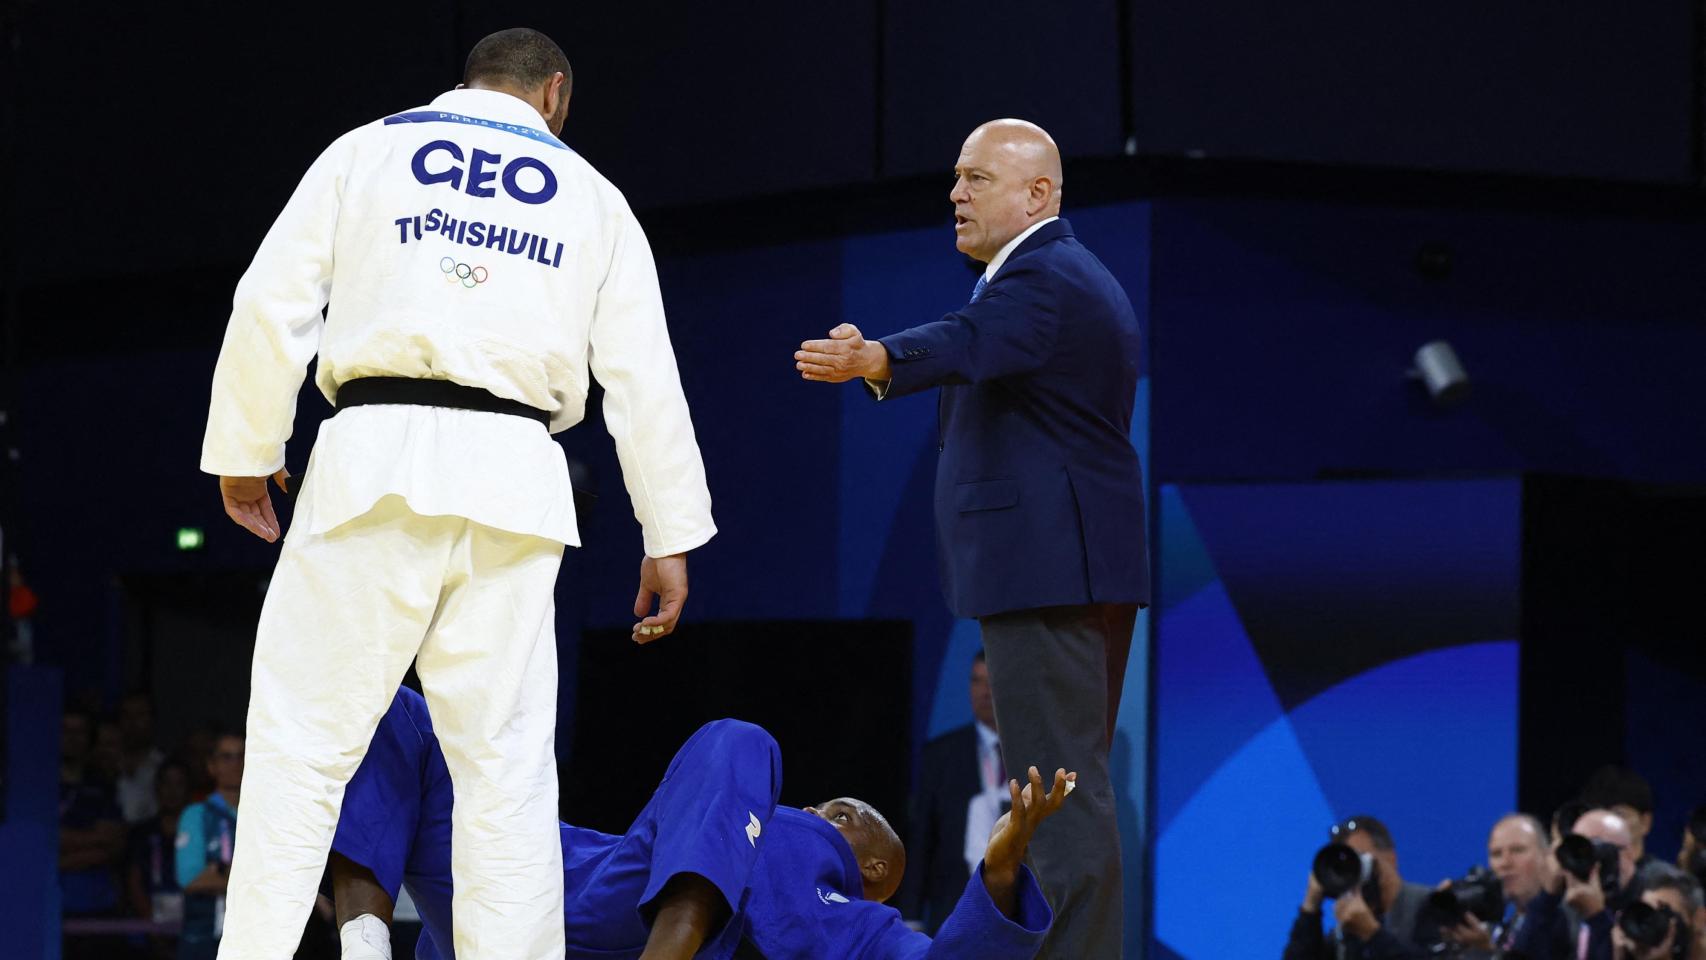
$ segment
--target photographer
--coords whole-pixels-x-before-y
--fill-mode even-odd
[[[1575,863],[1578,872],[1572,872],[1560,854],[1573,839],[1568,835],[1551,851],[1551,876],[1544,890],[1531,901],[1528,921],[1515,939],[1512,950],[1533,960],[1612,960],[1612,931],[1618,911],[1641,898],[1629,825],[1623,818],[1607,810],[1596,809],[1579,816],[1570,834],[1593,842],[1597,850],[1613,849],[1616,858],[1586,867]],[[1547,936],[1568,919],[1563,918],[1565,906],[1582,920],[1573,950],[1560,955]],[[1615,869],[1615,877],[1602,876],[1605,869]]]
[[[1706,804],[1694,809],[1691,813],[1683,834],[1682,842],[1675,866],[1680,870],[1692,876],[1706,886]]]
[[[1644,880],[1650,870],[1664,863],[1646,849],[1646,840],[1653,825],[1654,795],[1647,780],[1631,769],[1609,765],[1600,768],[1590,777],[1582,793],[1582,800],[1594,808],[1608,810],[1623,818],[1628,826],[1631,837],[1630,849],[1633,856],[1637,872]]]
[[[1500,882],[1506,905],[1505,917],[1500,921],[1490,925],[1467,913],[1456,923],[1441,927],[1441,937],[1465,950],[1510,951],[1521,934],[1535,922],[1528,909],[1534,898],[1541,894],[1552,877],[1553,867],[1547,831],[1539,819],[1526,814],[1512,812],[1495,823],[1488,840],[1488,867]],[[1529,939],[1544,944],[1547,950],[1542,956],[1571,956],[1575,942],[1577,925],[1566,910],[1559,910],[1547,921],[1547,928],[1529,934]]]
[[[1394,844],[1387,827],[1373,817],[1358,815],[1330,828],[1330,843],[1343,844],[1373,863],[1363,882],[1334,899],[1335,928],[1330,938],[1323,932],[1322,905],[1327,896],[1316,870],[1310,870],[1306,894],[1292,929],[1282,960],[1387,960],[1429,956],[1428,947],[1439,942],[1437,926],[1423,916],[1429,888],[1402,880]]]
[[[1706,904],[1700,883],[1688,873],[1661,864],[1643,871],[1644,890],[1639,901],[1651,910],[1632,907],[1623,912],[1612,934],[1615,960],[1703,960],[1706,956]]]

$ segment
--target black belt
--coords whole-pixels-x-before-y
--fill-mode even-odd
[[[338,387],[336,409],[378,404],[401,404],[439,407],[505,414],[532,419],[548,427],[551,414],[518,401],[499,397],[483,389],[464,385],[445,380],[396,377],[365,377],[347,381]]]

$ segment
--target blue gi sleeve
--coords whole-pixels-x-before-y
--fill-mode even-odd
[[[933,940],[906,927],[898,912],[887,908],[887,924],[859,955],[860,960],[1029,960],[1035,955],[1052,923],[1053,915],[1033,874],[1023,867],[1016,893],[1016,917],[1008,918],[994,904],[983,881],[983,866],[981,862],[961,898]]]
[[[656,898],[670,878],[687,872],[704,876],[720,890],[733,913],[741,910],[748,881],[781,785],[781,755],[773,738],[765,730],[749,723],[724,718],[701,727],[678,752],[645,811],[630,833],[630,839],[651,832],[651,857],[649,879],[639,901],[642,917],[650,919]]]
[[[368,751],[347,788],[331,849],[373,872],[378,882],[395,903],[408,859],[422,804],[423,783],[431,750],[430,727],[423,731],[413,715],[425,716],[424,700],[412,691],[402,689],[382,717]],[[418,712],[408,708],[418,702]]]
[[[177,834],[175,840],[174,867],[180,890],[192,882],[207,867],[205,805],[199,802],[186,807],[180,814]]]
[[[1046,361],[1056,344],[1059,316],[1049,279],[1040,267],[1020,262],[1009,264],[976,302],[939,320],[880,338],[890,357],[890,382],[880,395],[884,398],[911,394],[937,385],[974,383],[1036,370]]]

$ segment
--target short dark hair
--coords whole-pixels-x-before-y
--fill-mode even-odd
[[[529,28],[512,28],[493,33],[476,43],[466,61],[463,83],[471,86],[478,83],[511,85],[526,90],[537,88],[559,72],[565,75],[565,85],[572,85],[572,70],[566,56],[557,44],[544,34]]]
[[[1371,815],[1358,814],[1347,818],[1334,825],[1329,831],[1333,839],[1341,842],[1353,834],[1360,833],[1367,835],[1377,850],[1386,851],[1393,851],[1395,847],[1391,833],[1384,823]]]
[[[974,655],[973,660],[974,664],[982,662],[986,662],[986,657],[985,650],[980,647]]]
[[[1653,791],[1647,780],[1631,769],[1607,764],[1595,771],[1583,791],[1583,799],[1595,807],[1608,809],[1614,806],[1625,805],[1641,813],[1652,813],[1654,808]]]
[[[1559,806],[1552,815],[1552,828],[1561,835],[1572,833],[1575,822],[1580,819],[1582,815],[1595,808],[1596,804],[1591,804],[1579,798],[1575,798],[1567,801]]]
[[[1646,890],[1672,889],[1676,891],[1696,910],[1706,907],[1706,895],[1699,880],[1691,874],[1661,862],[1653,864],[1648,868],[1643,885]]]

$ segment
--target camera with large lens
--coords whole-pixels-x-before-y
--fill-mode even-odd
[[[1654,906],[1639,900],[1620,912],[1618,924],[1624,934],[1636,945],[1649,949],[1660,945],[1674,929],[1675,935],[1672,940],[1671,957],[1675,960],[1684,960],[1689,949],[1690,933],[1686,924],[1681,917],[1665,906]]]
[[[1470,869],[1464,877],[1452,881],[1448,887],[1431,892],[1426,905],[1440,920],[1455,924],[1466,914],[1470,914],[1487,923],[1494,923],[1503,918],[1505,910],[1502,881],[1485,868],[1478,866]]]
[[[1601,841],[1596,841],[1572,832],[1562,838],[1555,852],[1556,858],[1560,867],[1581,881],[1588,882],[1595,864],[1599,867],[1599,884],[1604,894],[1609,898],[1615,895],[1621,887],[1620,872],[1620,850],[1614,845]]]
[[[1379,910],[1379,866],[1372,854],[1359,853],[1347,844],[1332,842],[1320,849],[1312,861],[1312,872],[1326,898],[1335,899],[1355,889],[1361,888],[1364,897],[1373,909]]]

